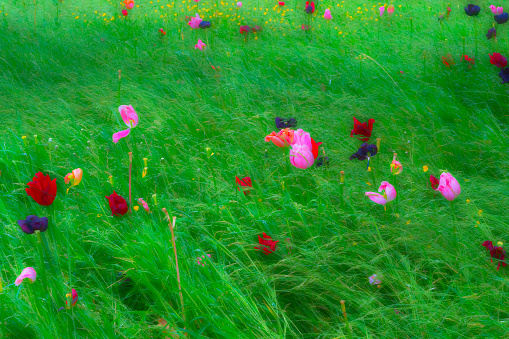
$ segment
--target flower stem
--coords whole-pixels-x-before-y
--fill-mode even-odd
[[[47,261],[51,267],[51,263],[49,263],[49,260],[45,260],[44,258],[47,258],[48,248],[47,250],[46,242],[43,242],[42,235],[43,235],[40,231],[36,230],[35,232],[37,237],[37,240],[39,256],[42,262],[42,266],[41,270],[42,282],[45,289],[50,287],[49,286],[47,280],[47,275],[45,261]],[[46,247],[46,255],[43,254],[44,250],[43,246]]]
[[[454,209],[454,201],[455,200],[451,201],[451,209],[453,217],[453,232],[456,233],[457,233],[456,227],[456,223],[457,221]]]
[[[347,334],[347,337],[350,339],[352,338],[351,333],[350,327],[347,316],[346,311],[345,305],[345,301],[343,300],[341,300],[341,304],[342,312],[344,317],[346,330]]]

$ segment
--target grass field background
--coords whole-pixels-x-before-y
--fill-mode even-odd
[[[497,41],[484,37],[494,21],[487,1],[477,1],[483,10],[475,19],[464,14],[463,2],[426,1],[396,2],[393,17],[379,16],[380,2],[365,1],[319,2],[312,17],[304,12],[304,2],[243,1],[241,9],[231,2],[198,2],[138,1],[126,18],[121,15],[122,4],[105,1],[0,0],[0,196],[1,250],[0,337],[16,338],[321,338],[508,338],[509,305],[507,267],[496,271],[497,261],[491,263],[482,241],[506,242],[509,223],[507,132],[509,117],[507,85],[501,85],[497,67],[490,65],[488,53],[498,52],[509,56],[509,26],[497,25]],[[330,160],[330,165],[302,170],[290,165],[287,151],[263,140],[275,129],[274,117],[296,117],[299,127],[312,134]],[[375,118],[372,140],[382,138],[379,153],[371,160],[372,172],[366,171],[366,163],[348,159],[362,144],[350,135],[354,116],[363,122]],[[148,202],[152,212],[139,211],[113,218],[104,197],[114,192],[129,197],[129,152],[133,152],[132,185],[133,206],[139,197]],[[57,179],[58,195],[51,207],[38,206],[25,192],[26,185],[39,170]],[[430,188],[428,177],[447,170],[457,178],[463,191],[454,204],[456,222],[449,202]],[[23,233],[16,222],[32,214],[49,217],[49,253],[45,256],[36,236]],[[140,120],[129,136],[114,145],[111,135],[125,128],[118,112],[118,105],[133,105]],[[363,192],[377,190],[383,179],[395,184],[399,197],[385,208],[370,201]],[[171,235],[162,207],[178,218],[175,231],[184,306],[180,302]],[[279,242],[277,251],[268,256],[254,249],[263,231]],[[213,24],[208,30],[191,30],[184,17],[198,13]],[[66,194],[65,175],[75,168],[84,169],[83,181]],[[22,269],[34,266],[39,276],[35,283],[12,284]],[[235,176],[252,178],[254,187],[248,196],[236,189]],[[58,313],[72,287],[79,293],[78,306]],[[392,176],[389,168],[395,151],[404,168],[400,175]],[[261,25],[262,32],[240,35],[239,25]],[[380,288],[369,284],[371,274],[383,275]],[[344,300],[351,333],[347,330],[339,301]],[[457,63],[448,69],[441,61],[449,53]],[[464,53],[476,59],[473,67],[459,60]],[[208,45],[203,52],[193,48],[199,38]],[[196,257],[211,254],[205,266],[198,265]],[[437,20],[449,5],[452,9],[449,19]],[[148,174],[142,179],[143,157],[148,159]],[[332,22],[323,19],[324,9],[331,8]],[[340,171],[345,171],[345,183],[340,185]],[[160,27],[168,33],[161,39]]]

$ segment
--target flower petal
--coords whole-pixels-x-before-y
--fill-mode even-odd
[[[122,138],[123,138],[129,135],[130,131],[130,129],[126,129],[126,130],[121,131],[113,134],[113,142],[116,143]]]

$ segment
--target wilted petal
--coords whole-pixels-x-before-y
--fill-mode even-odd
[[[28,267],[24,269],[23,270],[20,275],[19,275],[15,281],[15,285],[18,286],[22,283],[23,280],[27,278],[34,282],[36,281],[36,271],[32,267]]]
[[[365,192],[365,195],[369,197],[372,201],[378,204],[385,205],[387,202],[383,195],[380,194],[375,192]]]

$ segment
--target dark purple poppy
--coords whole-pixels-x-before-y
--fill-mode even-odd
[[[360,160],[365,160],[372,156],[376,155],[377,151],[378,151],[376,145],[368,145],[367,143],[363,143],[356,153],[355,153],[351,156],[350,156],[349,160],[357,159]]]
[[[502,84],[507,83],[509,83],[509,67],[505,67],[507,68],[502,68],[500,72],[499,71],[499,75],[502,79]]]
[[[327,168],[329,165],[329,158],[326,156],[321,156],[317,158],[315,162],[316,166],[319,167],[325,165]]]
[[[295,118],[284,118],[276,117],[275,119],[276,127],[279,129],[292,128],[297,126],[297,122]]]
[[[201,23],[200,21],[199,27],[203,29],[209,28],[211,27],[211,23],[208,21],[202,21]]]
[[[48,219],[49,218],[45,217],[40,218],[34,215],[30,215],[24,220],[19,220],[17,221],[23,232],[27,234],[32,234],[37,230],[41,231],[42,232],[46,231],[48,227]]]
[[[507,22],[509,19],[509,14],[507,13],[502,13],[502,14],[493,16],[495,20],[498,24],[503,24]]]
[[[508,266],[507,265],[504,261],[505,257],[505,252],[503,248],[503,247],[494,247],[491,241],[486,241],[481,244],[490,252],[491,260],[491,262],[493,262],[493,258],[500,260],[498,265],[497,270],[499,270],[501,265],[504,267]]]
[[[470,4],[466,6],[468,7],[463,8],[465,9],[465,13],[469,16],[477,16],[480,12],[480,7],[477,5]]]
[[[489,29],[487,34],[486,35],[486,36],[488,40],[492,38],[492,37],[496,37],[496,29],[494,28],[490,28],[492,29]]]

